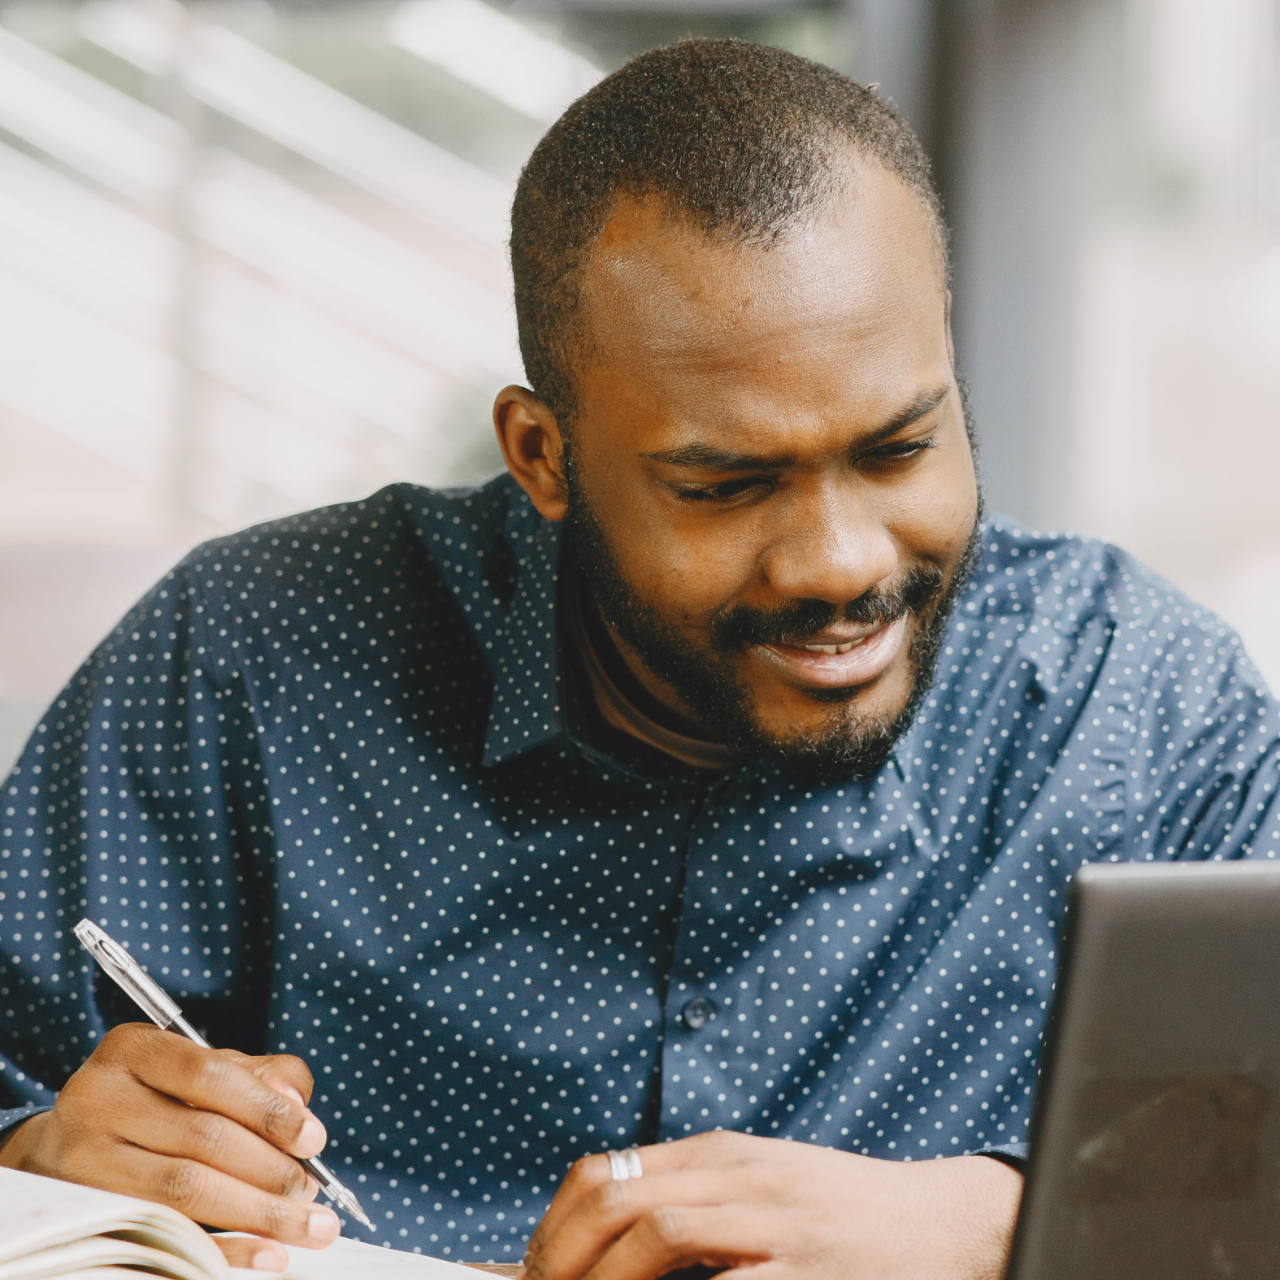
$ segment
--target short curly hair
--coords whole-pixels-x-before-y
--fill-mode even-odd
[[[581,279],[591,250],[619,196],[656,197],[708,234],[719,233],[766,247],[823,202],[837,186],[833,157],[842,144],[879,162],[921,200],[933,226],[944,276],[948,273],[949,253],[941,202],[926,153],[901,114],[883,98],[832,69],[775,47],[729,39],[691,39],[644,53],[610,75],[571,105],[541,140],[521,173],[513,203],[510,251],[521,352],[531,387],[568,433],[578,413],[574,367],[591,348],[580,314]]]

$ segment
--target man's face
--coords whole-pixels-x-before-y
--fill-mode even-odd
[[[653,203],[621,203],[604,230],[584,276],[584,307],[594,355],[578,372],[579,412],[568,458],[569,536],[588,587],[632,672],[655,697],[713,738],[781,756],[825,775],[876,769],[929,681],[946,610],[964,572],[980,503],[950,347],[945,289],[927,215],[907,189],[874,164],[858,164],[832,206],[767,249],[707,237]]]

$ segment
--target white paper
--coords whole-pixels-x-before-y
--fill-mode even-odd
[[[286,1275],[291,1280],[371,1280],[479,1280],[481,1273],[458,1264],[423,1255],[383,1248],[353,1239],[341,1237],[324,1250],[311,1250],[292,1247],[288,1249],[290,1260]],[[234,1270],[232,1274],[239,1280],[251,1276],[258,1280],[266,1280],[262,1272]]]
[[[108,1274],[99,1264],[109,1257],[116,1263],[141,1262],[154,1247],[186,1260],[171,1266],[172,1274],[221,1280],[233,1275],[239,1280],[407,1280],[479,1280],[477,1271],[440,1259],[378,1247],[354,1239],[340,1238],[323,1251],[289,1247],[289,1266],[283,1277],[266,1272],[228,1269],[220,1249],[204,1231],[171,1208],[79,1185],[0,1168],[0,1276],[8,1280],[49,1273],[51,1263],[60,1280],[87,1280]],[[101,1238],[108,1232],[128,1232],[128,1241]],[[116,1270],[109,1274],[120,1277],[132,1273]]]

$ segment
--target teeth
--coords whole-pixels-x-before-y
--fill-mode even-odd
[[[834,655],[847,653],[864,642],[865,638],[846,643],[825,645],[808,645],[802,646],[808,651]]]

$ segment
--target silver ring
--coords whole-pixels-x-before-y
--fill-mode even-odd
[[[610,1162],[611,1176],[613,1181],[624,1181],[630,1179],[638,1179],[644,1175],[638,1150],[633,1147],[625,1151],[609,1150],[607,1154]]]

